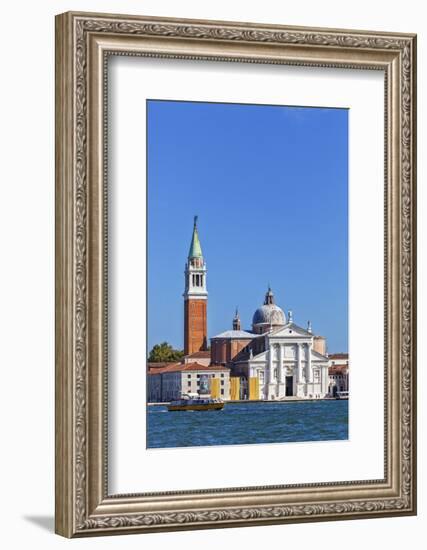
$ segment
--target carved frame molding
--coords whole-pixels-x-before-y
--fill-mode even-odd
[[[69,12],[56,17],[56,406],[56,532],[67,537],[309,521],[416,514],[416,370],[416,261],[415,130],[416,108],[416,39],[414,35],[217,22]],[[386,271],[386,374],[385,479],[359,482],[311,484],[273,487],[252,487],[127,495],[109,495],[107,486],[106,319],[106,140],[107,60],[109,55],[128,55],[253,63],[280,63],[307,66],[381,70],[385,73]]]

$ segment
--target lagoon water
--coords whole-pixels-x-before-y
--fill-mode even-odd
[[[181,411],[169,412],[164,405],[147,406],[148,412],[147,448],[156,448],[243,444],[343,440],[348,439],[348,400],[323,400],[321,401],[293,401],[270,403],[257,402],[239,403],[227,403],[221,411]]]

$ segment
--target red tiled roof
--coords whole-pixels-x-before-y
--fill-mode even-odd
[[[340,374],[345,374],[348,370],[348,366],[344,365],[335,365],[330,367],[329,367],[328,371],[329,375]]]
[[[189,358],[187,357],[194,358],[209,358],[211,353],[210,351],[199,351],[195,352],[184,357]]]
[[[167,367],[168,366],[177,364],[176,360],[172,362],[148,362],[148,371],[156,371],[161,368]]]
[[[179,363],[171,364],[162,368],[154,369],[148,371],[148,374],[153,374],[173,372],[184,372],[197,371],[220,372],[229,372],[230,369],[222,366],[216,365],[212,365],[206,366],[198,363],[192,362],[191,363],[183,364]]]
[[[334,354],[329,354],[328,357],[330,359],[347,359],[348,361],[349,355],[348,353],[336,353]]]

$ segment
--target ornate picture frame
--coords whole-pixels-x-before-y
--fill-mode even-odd
[[[416,36],[411,34],[306,28],[229,22],[187,20],[69,12],[56,17],[56,510],[56,533],[68,537],[214,528],[406,515],[416,514],[416,109]],[[384,117],[385,207],[385,428],[384,479],[190,491],[116,495],[108,493],[107,371],[106,302],[106,144],[107,88],[106,61],[110,55],[282,64],[315,67],[383,70],[385,77]]]

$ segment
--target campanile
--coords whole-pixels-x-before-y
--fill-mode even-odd
[[[207,349],[207,290],[206,279],[207,271],[205,262],[203,256],[198,233],[197,220],[197,216],[195,216],[192,237],[187,262],[185,266],[185,282],[184,303],[184,351],[185,355]]]

